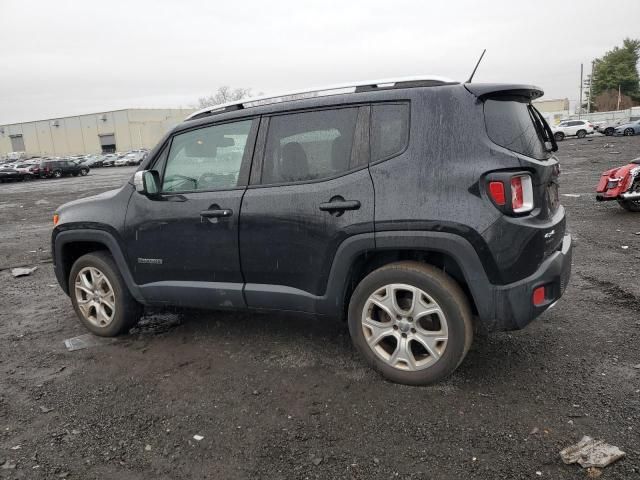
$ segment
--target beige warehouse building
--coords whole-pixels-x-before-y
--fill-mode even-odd
[[[4,125],[0,125],[0,155],[12,152],[24,152],[28,155],[56,156],[80,154],[107,153],[144,148],[151,149],[167,131],[184,120],[194,110],[188,109],[125,109],[91,114]]]

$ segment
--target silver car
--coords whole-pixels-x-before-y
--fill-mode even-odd
[[[636,120],[616,127],[615,132],[615,136],[631,136],[635,135],[640,134],[640,120]]]

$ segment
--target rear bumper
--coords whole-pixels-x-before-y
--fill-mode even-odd
[[[523,328],[555,303],[563,294],[568,284],[571,273],[572,249],[572,239],[570,235],[565,235],[562,242],[560,249],[545,260],[536,272],[522,280],[506,285],[494,286],[495,320],[489,323],[493,326],[490,330],[513,330]],[[545,286],[545,298],[543,303],[537,306],[533,304],[533,290],[541,286]]]

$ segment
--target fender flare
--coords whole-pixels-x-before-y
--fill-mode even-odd
[[[65,276],[65,265],[63,265],[63,247],[69,243],[80,242],[94,242],[104,245],[113,258],[126,285],[133,297],[139,302],[144,304],[145,302],[138,286],[135,282],[128,266],[125,256],[119,243],[115,237],[107,231],[95,229],[80,229],[65,230],[54,233],[53,242],[53,249],[54,267],[57,279],[65,293],[69,294],[68,280]]]
[[[325,295],[319,298],[316,306],[318,313],[334,315],[339,313],[350,271],[354,261],[360,255],[367,252],[373,253],[387,250],[418,250],[438,252],[448,255],[456,261],[461,270],[477,308],[479,317],[483,319],[494,319],[495,301],[494,303],[495,288],[488,278],[483,265],[477,252],[470,242],[459,235],[453,233],[429,231],[383,231],[375,233],[375,247],[371,248],[371,238],[373,234],[356,235],[348,238],[341,244],[336,253],[329,276]]]

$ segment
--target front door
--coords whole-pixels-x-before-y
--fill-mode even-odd
[[[344,240],[353,235],[373,232],[374,208],[374,191],[368,168],[368,127],[369,107],[346,107],[276,115],[262,121],[252,174],[252,181],[244,196],[240,222],[240,251],[245,282],[245,298],[249,307],[284,309],[313,312],[325,293],[329,274],[336,251]]]
[[[242,198],[246,186],[258,120],[249,119],[235,122],[197,128],[177,134],[172,137],[151,168],[158,171],[161,181],[161,194],[150,197],[137,193],[132,194],[126,217],[127,253],[132,273],[144,296],[149,302],[199,307],[244,307],[238,243],[238,224]]]

